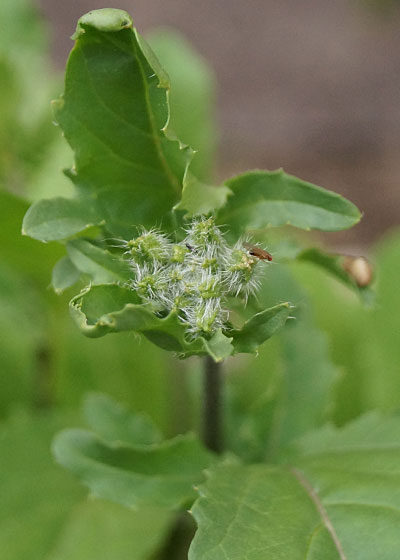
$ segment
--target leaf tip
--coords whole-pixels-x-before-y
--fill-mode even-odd
[[[109,8],[93,10],[84,15],[78,20],[76,32],[70,37],[74,40],[79,39],[89,28],[102,32],[116,32],[125,29],[133,28],[133,21],[130,15],[124,10]]]

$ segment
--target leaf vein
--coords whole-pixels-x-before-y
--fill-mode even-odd
[[[128,121],[123,119],[119,114],[106,103],[98,92],[94,84],[91,74],[90,70],[84,50],[82,45],[78,45],[82,54],[86,69],[87,73],[91,86],[92,91],[94,95],[104,109],[112,115],[119,121],[130,128],[149,138],[153,138],[152,133],[142,129],[132,123]]]
[[[293,468],[290,469],[292,473],[298,481],[308,493],[310,498],[314,504],[322,519],[325,526],[330,534],[334,544],[339,554],[340,560],[347,560],[342,546],[337,535],[333,525],[322,503],[320,498],[315,490],[304,476],[298,469]]]

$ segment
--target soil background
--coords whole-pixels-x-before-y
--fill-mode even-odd
[[[183,33],[214,69],[218,85],[218,102],[217,113],[221,132],[218,174],[220,178],[251,168],[284,169],[305,179],[339,192],[353,200],[364,211],[364,220],[353,230],[328,236],[336,247],[342,244],[365,248],[400,221],[400,4],[395,1],[341,0],[201,0],[106,0],[36,0],[52,29],[52,52],[57,67],[63,67],[72,44],[69,38],[74,31],[77,19],[85,12],[102,7],[116,7],[128,10],[141,32],[162,26],[172,27]]]

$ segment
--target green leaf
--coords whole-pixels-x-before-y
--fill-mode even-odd
[[[283,327],[290,313],[290,307],[288,303],[280,304],[255,315],[244,324],[242,328],[226,331],[225,335],[220,329],[209,339],[200,337],[192,341],[187,340],[185,326],[179,319],[175,311],[170,312],[166,317],[158,317],[150,305],[141,303],[137,295],[132,290],[113,284],[88,287],[70,301],[71,314],[82,332],[87,336],[95,338],[113,332],[119,332],[132,330],[144,334],[150,341],[164,349],[177,352],[182,359],[194,355],[209,355],[217,362],[221,361],[233,353],[246,352],[255,353],[260,345]]]
[[[327,428],[301,439],[291,463],[280,466],[257,465],[247,466],[227,464],[221,465],[210,473],[207,484],[200,487],[200,496],[192,510],[199,527],[189,553],[189,560],[228,560],[273,558],[323,560],[394,560],[400,549],[399,517],[400,499],[398,489],[400,482],[400,418],[387,419],[371,416],[360,420],[342,429]]]
[[[69,257],[64,256],[57,262],[53,269],[52,276],[52,285],[54,290],[57,294],[61,294],[65,290],[73,285],[79,280],[80,276],[80,272],[75,266]]]
[[[136,307],[145,308],[144,314],[146,314],[147,307],[140,303],[138,296],[131,290],[116,285],[100,285],[86,288],[71,300],[70,305],[71,314],[77,323],[82,332],[87,336],[94,337],[102,336],[110,332],[121,330],[129,330],[129,324],[120,321],[116,324],[114,316],[128,305],[133,305],[135,310]]]
[[[278,305],[256,314],[247,321],[246,321],[241,329],[235,329],[229,332],[233,339],[233,345],[236,353],[242,352],[251,353],[256,353],[259,346],[277,332],[285,325],[290,313],[290,307],[289,303],[282,303]]]
[[[373,297],[373,293],[369,286],[359,286],[355,280],[346,270],[344,265],[346,257],[339,254],[328,254],[316,248],[302,250],[297,256],[297,260],[308,262],[316,265],[324,269],[351,289],[358,293],[364,301],[370,301]]]
[[[335,385],[339,378],[339,372],[330,358],[328,340],[324,332],[317,328],[310,319],[302,316],[285,329],[281,337],[283,369],[275,413],[273,421],[273,441],[269,444],[274,448],[287,445],[290,441],[311,430],[318,428],[329,418],[329,414],[333,412],[334,393]]]
[[[80,238],[67,242],[67,251],[70,259],[74,265],[79,271],[88,275],[94,283],[98,284],[118,281],[127,282],[132,276],[132,272],[127,262],[122,260],[117,256],[112,254],[100,247],[95,245],[87,239]]]
[[[212,455],[205,450],[194,435],[180,436],[159,445],[146,446],[117,444],[109,445],[92,434],[83,430],[66,430],[57,436],[52,447],[57,461],[76,475],[87,485],[95,496],[122,504],[128,507],[136,507],[148,505],[176,509],[194,498],[193,486],[203,479],[202,471],[213,463]]]
[[[0,507],[0,547],[3,557],[9,560],[71,560],[108,560],[113,557],[122,560],[147,560],[160,546],[166,537],[173,519],[170,512],[156,507],[142,508],[134,512],[121,506],[96,500],[87,501],[82,488],[71,476],[54,463],[50,453],[50,441],[55,431],[74,421],[74,417],[66,414],[46,414],[36,417],[19,413],[3,424],[0,433],[0,450],[2,458],[0,466],[0,489],[2,497]]]
[[[290,225],[307,230],[312,229],[317,229],[325,231],[335,231],[348,228],[358,223],[361,217],[359,210],[350,202],[338,194],[321,188],[278,170],[279,171],[251,171],[228,180],[225,183],[233,193],[226,205],[219,213],[219,221],[232,229],[235,233],[239,234],[246,229],[262,229],[268,227],[276,227]]]
[[[215,360],[213,361],[219,362],[228,357],[232,354],[233,350],[232,339],[224,335],[221,329],[218,329],[214,335],[209,340],[201,339],[201,341],[208,354]]]
[[[340,560],[340,556],[336,554],[319,514],[306,490],[293,473],[280,468],[261,465],[246,466],[225,465],[210,473],[207,484],[200,487],[201,495],[191,510],[199,527],[189,551],[189,560],[238,560],[244,558],[251,560],[282,558],[286,560],[318,559],[329,560]],[[323,541],[323,556],[314,555],[313,543]]]
[[[149,418],[142,414],[133,414],[120,404],[106,395],[99,393],[92,393],[85,399],[84,406],[84,414],[87,424],[107,442],[122,442],[125,444],[144,444],[149,445],[161,442],[161,434]]]
[[[232,194],[229,188],[225,186],[216,187],[199,182],[194,176],[188,175],[185,180],[181,201],[175,206],[175,210],[187,210],[187,216],[200,215],[206,215],[219,209],[225,205],[229,195]]]
[[[326,334],[316,326],[307,313],[302,310],[298,317],[287,324],[281,333],[266,345],[254,361],[243,365],[241,374],[230,380],[227,406],[229,417],[228,435],[230,442],[229,448],[235,450],[242,460],[265,461],[273,458],[294,439],[311,430],[318,428],[333,417],[338,381],[341,373],[332,360]],[[251,385],[249,381],[249,370],[251,374]]]
[[[89,12],[78,21],[76,43],[68,61],[64,96],[54,104],[55,116],[75,154],[75,165],[69,174],[77,188],[76,204],[68,207],[68,214],[73,223],[61,229],[57,224],[59,213],[57,206],[40,207],[43,221],[47,219],[48,227],[25,227],[27,234],[44,239],[61,239],[85,228],[87,223],[103,223],[111,235],[129,238],[133,235],[135,223],[150,227],[164,220],[163,227],[167,227],[165,216],[179,200],[184,176],[193,153],[190,148],[179,143],[168,129],[169,110],[168,101],[169,81],[154,55],[133,27],[130,15],[121,10],[106,9]],[[90,198],[94,221],[88,220],[86,198]]]
[[[109,284],[88,287],[70,301],[70,307],[71,313],[81,331],[87,336],[95,338],[113,332],[119,332],[132,330],[144,334],[150,341],[164,349],[177,352],[182,359],[194,355],[211,355],[215,361],[222,361],[233,349],[228,338],[219,331],[209,340],[200,337],[191,342],[186,339],[185,326],[180,321],[175,311],[164,317],[158,317],[150,305],[141,303],[137,295],[131,290],[117,285]]]
[[[30,207],[23,220],[22,234],[29,236],[42,241],[48,241],[65,239],[94,225],[101,224],[102,220],[94,200],[79,198],[68,199],[60,197],[49,199],[45,199],[37,202]]]

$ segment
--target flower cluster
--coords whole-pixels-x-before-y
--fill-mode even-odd
[[[227,297],[243,295],[245,299],[256,290],[259,284],[256,267],[259,260],[239,241],[233,248],[228,245],[213,218],[202,218],[193,220],[186,231],[185,240],[175,244],[164,234],[154,229],[147,231],[143,230],[137,238],[124,242],[125,254],[133,270],[133,279],[129,284],[130,288],[136,291],[144,301],[152,303],[156,311],[162,313],[175,311],[187,328],[188,335],[192,338],[199,336],[210,336],[217,328],[226,328],[229,312],[225,309]]]

